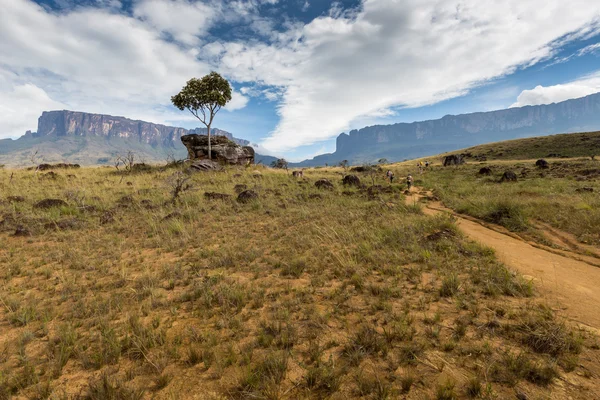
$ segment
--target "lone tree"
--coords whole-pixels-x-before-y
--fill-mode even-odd
[[[219,74],[214,71],[200,79],[194,78],[190,79],[178,94],[170,98],[174,106],[181,110],[187,109],[199,120],[207,127],[208,143],[208,155],[210,160],[212,158],[211,145],[211,125],[216,113],[232,99],[231,87],[228,81]]]

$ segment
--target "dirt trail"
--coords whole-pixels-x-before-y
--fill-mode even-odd
[[[533,279],[536,288],[540,293],[563,317],[588,327],[595,331],[600,333],[600,268],[580,260],[574,259],[533,246],[521,239],[484,226],[482,224],[466,218],[455,213],[438,202],[428,202],[422,210],[428,215],[434,215],[444,212],[452,213],[457,219],[457,224],[464,233],[473,240],[494,249],[498,258],[506,265],[529,279]],[[419,201],[425,196],[416,192],[420,189],[416,188],[406,200],[409,205]]]

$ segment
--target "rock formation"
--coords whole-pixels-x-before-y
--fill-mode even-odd
[[[253,148],[249,146],[241,146],[230,140],[224,136],[211,136],[211,153],[213,159],[225,164],[246,165],[254,163],[254,158],[255,154]],[[188,155],[191,160],[201,160],[208,159],[208,136],[203,135],[192,134],[180,137],[182,142],[188,150]]]
[[[455,155],[449,155],[445,157],[444,156],[443,164],[444,166],[448,166],[459,165],[464,164],[464,159],[462,155],[458,155],[454,154]]]

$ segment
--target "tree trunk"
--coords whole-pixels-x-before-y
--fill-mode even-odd
[[[211,140],[211,128],[210,124],[208,125],[207,126],[208,145],[208,157],[210,161],[212,159]]]

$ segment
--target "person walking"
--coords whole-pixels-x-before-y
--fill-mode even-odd
[[[409,174],[406,179],[406,180],[407,185],[409,192],[413,184],[413,178],[411,174]]]

